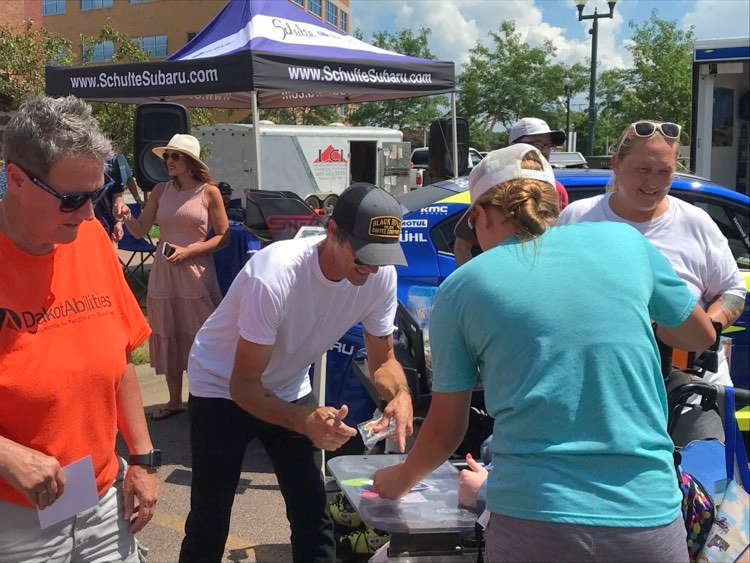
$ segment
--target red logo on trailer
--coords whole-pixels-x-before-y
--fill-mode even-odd
[[[329,145],[327,148],[321,151],[319,149],[319,156],[312,163],[346,163],[347,161],[344,155],[344,151],[340,149],[336,149],[333,145]]]

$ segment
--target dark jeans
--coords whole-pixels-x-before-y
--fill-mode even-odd
[[[329,563],[335,561],[335,546],[332,523],[328,510],[326,493],[320,471],[320,452],[307,437],[261,420],[244,411],[231,400],[190,396],[188,405],[192,462],[191,509],[185,525],[186,535],[182,543],[179,562],[211,563],[221,561],[229,530],[231,511],[235,492],[238,485],[244,454],[249,443],[256,437],[261,441],[273,465],[286,506],[287,517],[290,523],[293,560],[299,562]],[[293,403],[313,407],[318,405],[311,393]]]

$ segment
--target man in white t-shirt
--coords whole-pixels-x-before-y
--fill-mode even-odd
[[[229,529],[231,509],[247,444],[257,437],[265,448],[274,467],[287,507],[294,561],[326,562],[336,560],[333,530],[319,467],[320,448],[333,452],[357,432],[340,421],[348,414],[348,408],[318,407],[308,378],[308,368],[354,324],[363,323],[370,372],[381,394],[389,400],[379,430],[395,419],[399,446],[403,452],[406,436],[412,432],[412,402],[404,373],[394,354],[392,332],[397,304],[395,265],[407,264],[399,240],[402,216],[400,204],[389,194],[369,183],[355,183],[340,195],[324,237],[296,239],[274,243],[253,256],[234,281],[221,304],[198,332],[191,351],[188,367],[190,386],[189,407],[193,474],[190,509],[179,561],[220,561]]]

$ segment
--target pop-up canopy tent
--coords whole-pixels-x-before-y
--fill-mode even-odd
[[[305,106],[362,102],[454,92],[454,63],[405,56],[369,45],[326,24],[291,2],[275,0],[230,0],[214,19],[184,47],[163,61],[76,67],[47,67],[47,94],[56,96],[70,94],[89,100],[141,103],[163,100],[174,101],[188,106],[238,108],[251,108],[251,92],[258,92],[260,108]]]
[[[230,0],[214,19],[184,47],[163,61],[72,67],[46,67],[46,93],[51,96],[72,95],[93,101],[136,103],[171,101],[194,107],[253,108],[253,123],[258,123],[258,108],[293,107],[353,103],[451,93],[451,105],[455,116],[455,78],[454,63],[405,56],[369,45],[322,22],[292,2],[275,0]],[[454,161],[457,161],[457,149],[454,145]],[[261,161],[256,154],[256,166]]]

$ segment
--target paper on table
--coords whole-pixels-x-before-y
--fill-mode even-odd
[[[91,456],[87,456],[63,468],[66,478],[66,483],[63,495],[50,506],[42,510],[37,509],[41,530],[51,526],[94,506],[98,503],[98,494]]]

